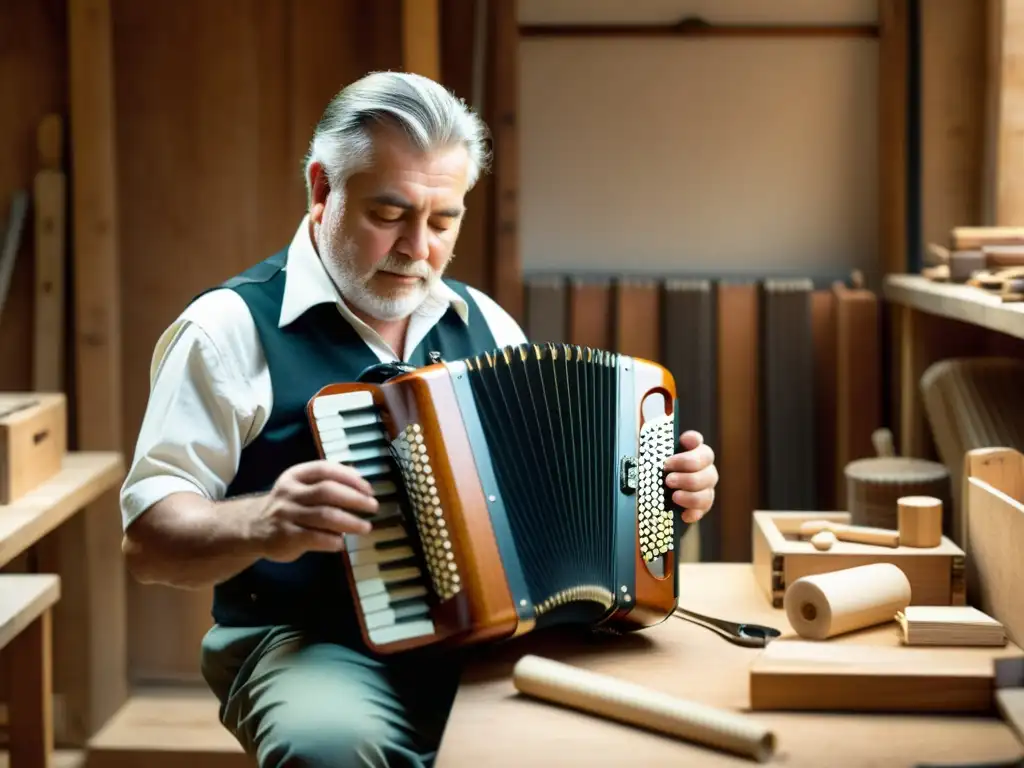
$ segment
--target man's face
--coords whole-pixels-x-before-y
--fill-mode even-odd
[[[418,307],[450,262],[463,216],[465,194],[468,186],[469,154],[461,145],[424,154],[416,151],[395,129],[379,129],[376,135],[372,163],[350,177],[343,190],[334,190],[324,199],[315,193],[311,214],[314,225],[314,236],[323,262],[349,304],[380,320],[404,318]]]

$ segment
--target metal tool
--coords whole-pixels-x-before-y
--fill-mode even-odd
[[[709,617],[678,607],[673,615],[714,631],[730,642],[745,647],[764,647],[773,639],[781,635],[780,630],[768,626],[746,623],[737,623]]]

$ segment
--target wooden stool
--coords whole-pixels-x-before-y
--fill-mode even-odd
[[[52,708],[52,648],[51,609],[60,598],[60,580],[58,576],[46,574],[0,574],[0,653],[10,685],[8,735],[9,768],[50,768],[54,746]]]

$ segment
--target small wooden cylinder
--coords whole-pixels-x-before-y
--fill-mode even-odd
[[[898,528],[901,545],[916,547],[935,547],[940,545],[942,537],[943,504],[940,499],[928,496],[908,496],[898,499]]]

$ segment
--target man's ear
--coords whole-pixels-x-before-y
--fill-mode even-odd
[[[312,222],[317,223],[321,221],[326,204],[327,198],[330,192],[330,183],[324,167],[319,162],[315,162],[310,165],[309,172],[309,180],[311,193],[309,214]]]

